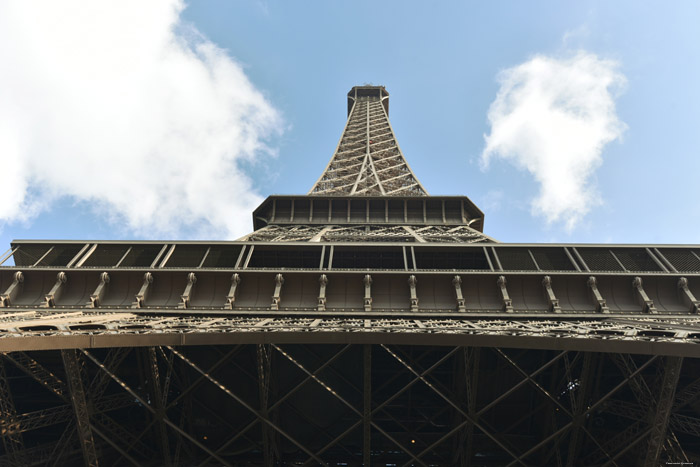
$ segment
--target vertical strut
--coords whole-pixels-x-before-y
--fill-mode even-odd
[[[372,348],[370,344],[365,344],[363,347],[363,366],[364,370],[363,383],[363,393],[364,397],[363,410],[363,465],[366,467],[371,465],[371,415],[372,411],[371,402],[371,354]]]
[[[166,427],[164,422],[165,412],[165,404],[163,400],[164,395],[161,389],[160,377],[156,352],[155,347],[150,347],[146,349],[145,361],[146,359],[149,375],[149,391],[153,398],[155,409],[154,417],[157,421],[158,426],[157,431],[163,458],[164,465],[171,466],[170,452]]]
[[[586,400],[592,387],[593,364],[592,360],[594,355],[590,352],[584,352],[583,357],[582,368],[579,381],[578,396],[575,400],[575,404],[573,408],[574,424],[571,434],[566,465],[569,467],[573,466],[575,461],[580,458],[580,448],[585,419],[582,415],[586,406]],[[574,381],[570,374],[570,381]]]
[[[471,420],[477,421],[476,407],[477,403],[477,394],[479,370],[480,351],[480,347],[465,347],[466,382],[467,411],[470,416]],[[471,460],[474,450],[474,424],[469,419],[466,428],[466,441],[465,466],[471,465]]]
[[[661,449],[666,439],[666,434],[671,413],[676,389],[680,374],[683,358],[679,357],[667,357],[662,361],[663,369],[663,373],[660,384],[658,397],[652,420],[651,432],[644,465],[650,467],[659,465],[659,457]]]
[[[3,358],[0,358],[0,428],[2,431],[2,438],[6,453],[12,455],[17,454],[24,449],[23,438],[17,422],[17,415],[9,383],[5,371]]]
[[[258,380],[260,403],[260,414],[267,419],[269,418],[269,398],[271,378],[271,349],[269,344],[256,344],[257,356]],[[273,431],[266,423],[261,423],[264,465],[273,465],[277,454],[274,441],[275,436]]]
[[[98,459],[92,430],[90,424],[89,415],[77,352],[75,349],[61,350],[61,353],[67,377],[71,400],[74,410],[76,421],[77,429],[84,457],[85,465],[90,467],[98,465]]]

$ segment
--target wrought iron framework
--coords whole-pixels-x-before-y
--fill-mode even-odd
[[[659,465],[664,462],[700,463],[700,245],[568,245],[499,243],[482,233],[484,215],[466,196],[430,197],[407,165],[388,120],[388,94],[383,87],[360,86],[348,93],[348,120],[331,162],[307,196],[269,196],[253,214],[254,232],[235,242],[14,241],[0,262],[0,465],[457,465],[461,466],[520,465]]]

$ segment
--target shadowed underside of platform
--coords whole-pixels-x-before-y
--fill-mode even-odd
[[[650,449],[658,449],[660,459],[700,460],[700,381],[699,359],[614,353],[442,346],[322,344],[274,344],[258,345],[165,346],[10,353],[2,356],[4,454],[0,458],[0,465],[76,465],[83,457],[104,465],[379,465],[642,465]],[[659,439],[660,428],[668,434]]]

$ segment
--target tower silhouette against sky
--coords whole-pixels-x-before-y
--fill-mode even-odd
[[[0,465],[446,465],[473,466],[530,465],[661,465],[664,461],[700,463],[700,245],[615,245],[503,244],[483,234],[484,215],[466,196],[430,196],[407,164],[388,119],[389,95],[382,86],[357,86],[348,93],[348,120],[332,159],[307,196],[270,196],[253,212],[254,232],[234,242],[15,241],[0,259],[0,428],[3,444]]]

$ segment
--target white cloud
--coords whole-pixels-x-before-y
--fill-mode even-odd
[[[602,162],[602,152],[605,145],[621,136],[627,126],[616,115],[615,98],[626,82],[616,61],[602,59],[591,53],[580,52],[568,58],[558,59],[539,55],[524,63],[499,73],[500,89],[489,110],[488,116],[492,132],[485,136],[485,148],[480,158],[485,168],[493,157],[504,159],[529,172],[540,185],[539,194],[532,202],[533,213],[544,216],[549,223],[563,221],[569,231],[596,205],[600,203],[600,197],[590,179]]]
[[[0,224],[30,219],[61,196],[92,203],[111,220],[134,232],[148,236],[189,234],[233,238],[249,230],[251,209],[261,200],[239,163],[273,153],[264,143],[282,130],[281,116],[251,83],[241,67],[225,52],[180,21],[184,3],[178,0],[101,2],[65,1],[18,1],[0,3],[0,174]]]

